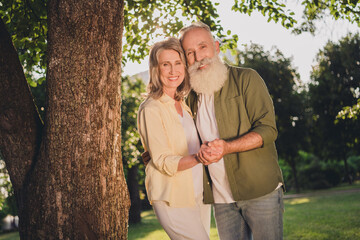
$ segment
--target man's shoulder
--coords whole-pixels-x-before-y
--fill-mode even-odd
[[[229,69],[230,76],[241,77],[251,76],[255,74],[256,75],[258,75],[257,71],[251,68],[250,68],[235,66],[228,65],[228,69]]]
[[[188,106],[195,101],[196,101],[197,97],[197,95],[195,91],[193,90],[191,90],[187,96],[186,95],[185,101]]]

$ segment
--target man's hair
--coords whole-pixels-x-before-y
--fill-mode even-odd
[[[185,76],[184,80],[177,88],[175,95],[175,100],[179,101],[188,94],[190,90],[189,75],[187,71],[186,64],[185,56],[182,48],[178,39],[172,37],[162,41],[158,42],[153,45],[150,51],[149,62],[149,70],[150,78],[148,86],[147,85],[148,96],[156,99],[160,98],[163,94],[163,87],[162,83],[160,79],[159,62],[159,56],[163,50],[173,50],[179,53],[180,58],[184,66],[185,70]]]
[[[193,29],[203,29],[207,31],[212,38],[213,38],[210,28],[208,25],[200,21],[196,22],[194,22],[190,25],[182,28],[179,32],[180,36],[179,38],[180,42],[182,42],[184,37],[187,32]]]

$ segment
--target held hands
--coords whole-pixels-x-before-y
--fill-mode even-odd
[[[221,139],[216,139],[210,142],[205,142],[201,147],[199,151],[196,156],[197,160],[204,165],[208,165],[212,163],[218,162],[223,156],[227,154],[228,146],[227,147],[227,142]]]

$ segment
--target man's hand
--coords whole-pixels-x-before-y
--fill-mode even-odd
[[[224,157],[223,156],[229,153],[229,147],[227,142],[221,139],[216,139],[208,143],[208,146],[213,149],[215,149],[216,153],[220,156],[220,159]]]
[[[217,139],[212,142],[206,142],[201,146],[200,150],[197,155],[197,158],[202,164],[207,165],[217,162],[222,158],[224,154],[222,153],[224,152],[221,143],[224,142],[223,144],[226,144],[226,142],[222,140]],[[212,143],[215,141],[221,141],[219,142]]]
[[[151,157],[148,151],[146,151],[141,154],[144,165],[147,166],[148,162],[149,163],[151,159]]]

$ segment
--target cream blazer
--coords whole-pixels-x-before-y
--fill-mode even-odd
[[[188,207],[195,206],[195,202],[193,180],[191,168],[183,171],[177,171],[179,160],[184,156],[188,156],[188,150],[186,136],[175,107],[175,100],[165,94],[162,97],[156,100],[150,97],[148,98],[140,105],[138,115],[138,129],[144,149],[150,152],[151,160],[146,167],[145,185],[150,203],[157,200],[166,201],[172,207]],[[181,104],[182,108],[192,114],[189,108],[183,101]]]

